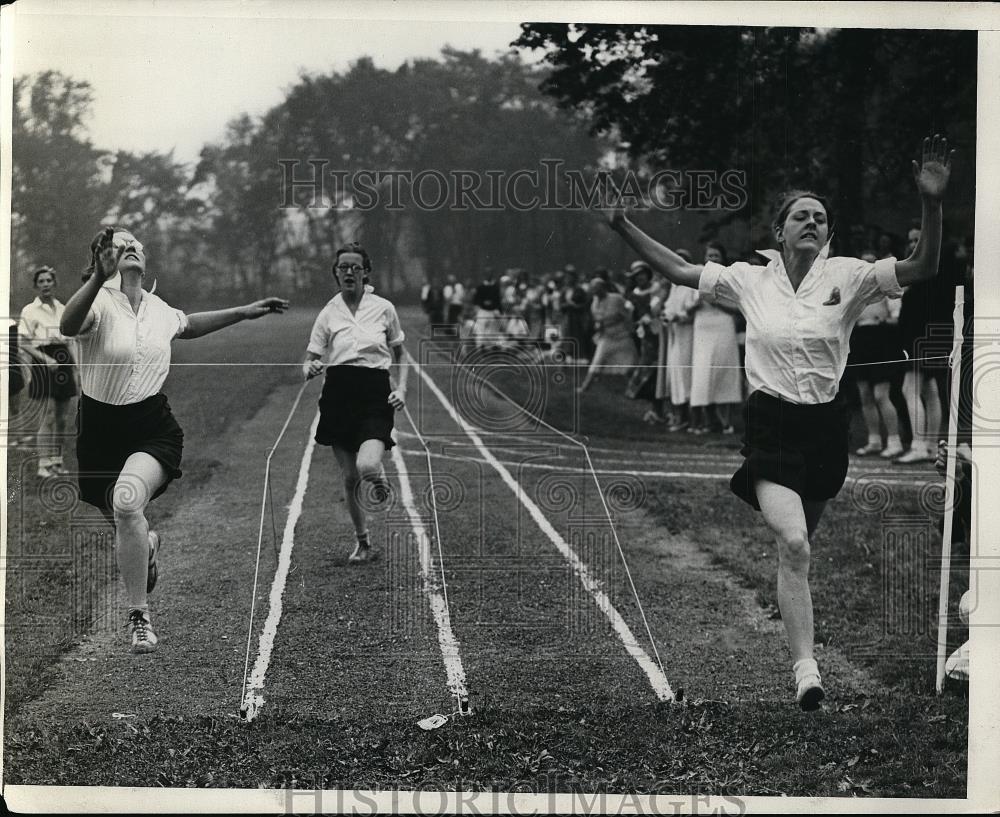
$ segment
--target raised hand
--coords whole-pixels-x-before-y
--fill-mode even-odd
[[[942,199],[947,187],[951,171],[951,161],[954,155],[954,150],[949,151],[946,139],[937,134],[923,140],[921,163],[913,161],[912,165],[914,178],[921,196],[935,200]]]
[[[289,308],[289,301],[285,299],[274,297],[269,297],[249,304],[243,308],[245,319],[255,319],[271,313],[282,313]]]
[[[116,250],[113,245],[114,230],[110,226],[104,228],[94,240],[92,244],[94,248],[95,266],[96,275],[103,280],[111,278],[117,271],[119,261],[125,249],[124,245]]]

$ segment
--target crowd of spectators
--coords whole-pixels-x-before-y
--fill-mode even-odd
[[[557,363],[585,367],[578,391],[585,393],[599,376],[618,376],[623,398],[646,402],[643,421],[690,435],[733,434],[737,407],[748,396],[743,366],[745,355],[745,323],[742,317],[705,301],[694,288],[673,286],[640,260],[625,270],[596,269],[584,276],[572,263],[549,275],[530,274],[520,269],[507,269],[502,275],[487,267],[482,277],[461,283],[451,274],[443,286],[426,283],[420,297],[431,324],[447,326],[452,335],[475,347],[518,347]],[[971,283],[971,243],[948,242],[947,237],[937,278],[909,288],[901,300],[886,299],[865,309],[851,338],[851,356],[842,388],[859,407],[867,439],[854,453],[900,463],[932,462],[947,419],[948,379],[955,286]],[[919,238],[919,226],[912,226],[904,239],[874,227],[851,231],[855,255],[872,261],[889,256],[904,258]],[[695,261],[731,262],[723,244],[711,242],[695,254]],[[967,286],[967,314],[971,316],[971,286]],[[764,263],[750,252],[742,260]]]

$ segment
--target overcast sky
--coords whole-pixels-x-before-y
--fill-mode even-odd
[[[12,25],[10,55],[16,75],[53,68],[92,84],[95,100],[89,126],[92,142],[103,149],[174,151],[176,160],[194,163],[203,144],[222,138],[226,123],[241,112],[260,115],[279,102],[303,70],[314,74],[347,69],[351,61],[367,54],[381,67],[393,69],[409,58],[438,56],[445,44],[465,50],[480,48],[488,57],[505,50],[520,31],[517,21],[554,19],[684,23],[814,25],[883,25],[906,27],[983,25],[983,5],[952,3],[845,4],[638,2],[543,2],[520,0],[435,0],[91,0],[18,0],[4,18]]]
[[[368,54],[380,67],[395,68],[407,59],[437,56],[445,44],[465,50],[480,48],[487,56],[506,49],[520,31],[517,22],[407,20],[332,19],[333,15],[351,14],[350,5],[313,2],[257,3],[202,2],[197,8],[175,1],[154,3],[131,0],[128,5],[90,3],[89,7],[117,10],[116,14],[80,14],[77,3],[19,3],[14,30],[13,58],[16,75],[54,69],[92,84],[95,100],[89,130],[93,143],[101,148],[140,151],[174,151],[177,161],[194,162],[203,143],[220,140],[227,122],[242,111],[260,115],[282,100],[285,91],[296,83],[300,71],[323,73],[348,69],[350,62]]]

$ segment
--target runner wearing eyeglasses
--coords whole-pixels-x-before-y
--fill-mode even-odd
[[[386,299],[374,294],[374,288],[368,284],[372,261],[361,244],[351,243],[337,250],[333,274],[340,291],[325,306],[314,323],[303,366],[303,374],[307,380],[325,371],[325,382],[319,402],[320,418],[315,439],[318,444],[331,447],[342,472],[349,514],[355,529],[357,544],[349,558],[350,563],[363,563],[375,558],[370,543],[364,506],[381,504],[388,499],[389,491],[382,469],[382,456],[395,445],[392,435],[395,411],[404,407],[407,371],[403,358],[404,336],[395,307]],[[392,388],[389,371],[394,362],[400,367],[398,384]]]

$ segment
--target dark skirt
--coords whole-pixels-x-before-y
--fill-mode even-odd
[[[24,378],[21,365],[14,361],[8,364],[8,381],[9,395],[13,397],[21,392],[24,387]]]
[[[32,398],[37,399],[49,398],[57,400],[65,400],[78,395],[73,369],[74,362],[68,347],[60,342],[37,347],[43,352],[57,361],[59,365],[54,371],[46,365],[35,360],[32,365],[29,393]]]
[[[745,430],[741,452],[746,460],[730,481],[732,492],[756,509],[761,510],[754,487],[756,480],[763,479],[782,485],[796,492],[803,500],[820,501],[833,498],[843,485],[848,470],[849,412],[846,401],[839,395],[830,403],[807,405],[795,404],[772,396],[761,391],[754,391],[744,406]]]
[[[855,327],[850,338],[850,352],[848,363],[851,375],[855,381],[875,384],[894,381],[905,369],[904,357],[900,341],[898,327],[892,324],[883,323],[872,325]]]
[[[356,453],[365,440],[379,439],[389,451],[395,444],[391,437],[395,410],[387,401],[391,390],[388,370],[360,366],[342,365],[328,367],[319,404],[321,414],[315,438],[318,444],[338,447]]]
[[[25,383],[23,368],[20,362],[19,338],[16,322],[9,327],[6,360],[8,375],[9,396],[15,396],[23,390]]]
[[[151,498],[156,498],[165,491],[170,482],[182,476],[180,468],[183,446],[183,432],[172,414],[166,396],[160,393],[134,404],[112,405],[95,400],[83,394],[79,402],[77,417],[77,449],[80,495],[82,500],[103,510],[112,509],[113,488],[128,457],[141,451],[155,458],[165,468],[168,479]]]

